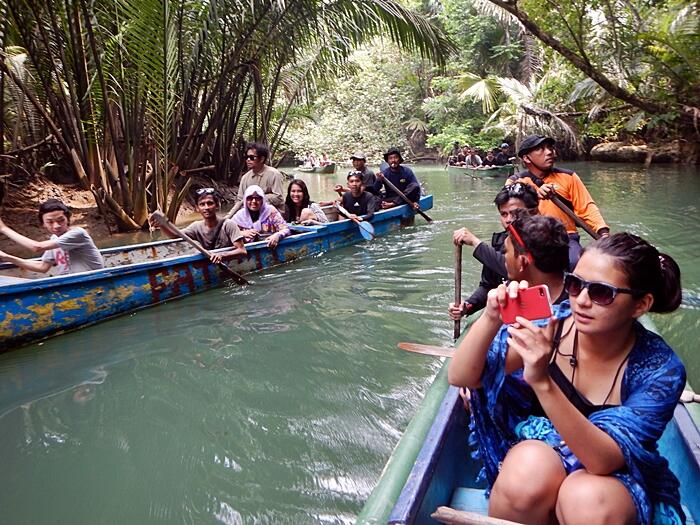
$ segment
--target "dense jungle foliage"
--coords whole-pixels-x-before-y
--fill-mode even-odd
[[[700,5],[684,0],[605,0],[562,2],[550,0],[286,0],[239,2],[228,0],[75,0],[36,2],[25,0],[0,0],[0,175],[19,176],[45,169],[91,188],[99,207],[113,216],[122,231],[143,227],[148,212],[160,206],[173,219],[195,176],[205,176],[222,183],[235,183],[243,167],[242,150],[247,140],[268,142],[277,160],[284,153],[325,152],[340,160],[360,148],[375,158],[390,145],[400,146],[414,157],[444,155],[455,140],[484,148],[536,131],[557,135],[571,152],[582,151],[599,140],[647,140],[676,138],[697,144],[700,134]]]

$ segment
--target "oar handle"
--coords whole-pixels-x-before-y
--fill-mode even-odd
[[[455,259],[455,273],[454,277],[455,285],[455,295],[454,304],[457,306],[461,304],[461,285],[462,263],[462,246],[461,243],[455,246],[455,251],[454,255]],[[460,336],[461,330],[461,320],[454,320],[453,338],[455,340]]]
[[[353,218],[351,213],[343,207],[340,203],[336,203],[335,205],[338,210],[342,214],[347,218],[358,224],[361,222],[357,217]]]
[[[391,189],[400,196],[405,203],[409,205],[410,208],[422,216],[426,220],[432,223],[432,219],[419,208],[417,209],[413,208],[414,203],[401,191],[384,175],[382,175],[384,183]]]
[[[174,225],[160,210],[156,210],[150,215],[154,218],[164,227],[165,227],[192,246],[198,251],[210,259],[212,255],[210,251],[201,246],[198,242],[191,238],[181,230]],[[237,284],[249,284],[249,281],[236,272],[230,269],[227,265],[221,262],[217,265],[234,280]]]
[[[579,217],[563,202],[561,200],[558,194],[554,193],[551,197],[552,202],[573,221],[579,227],[580,227],[590,235],[593,239],[597,239],[601,236],[596,232],[586,223]]]
[[[555,190],[550,197],[553,203],[565,214],[579,227],[586,231],[595,241],[601,236],[596,232],[570,209],[561,199]],[[533,176],[529,176],[530,180],[539,188],[545,183],[541,178],[536,178]]]

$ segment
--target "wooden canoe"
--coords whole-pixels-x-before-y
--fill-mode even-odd
[[[59,276],[49,276],[27,272],[8,263],[0,264],[0,282],[12,282],[0,287],[0,351],[5,351],[21,345],[98,322],[102,320],[215,287],[223,283],[225,279],[221,269],[181,240],[167,240],[102,250],[106,265],[104,269]],[[257,271],[357,243],[363,240],[357,225],[348,219],[317,226],[295,227],[295,234],[285,239],[274,249],[269,249],[264,241],[246,245],[248,253],[228,261],[230,268],[243,274]],[[377,236],[384,235],[414,221],[415,214],[405,205],[375,213],[372,223]],[[431,209],[433,196],[424,196],[420,201],[422,209]]]
[[[507,177],[515,173],[515,165],[511,164],[506,165],[489,167],[484,168],[482,167],[477,168],[464,166],[447,166],[448,174],[453,175],[465,175],[473,177]]]
[[[322,167],[320,166],[309,167],[311,166],[300,166],[296,168],[297,171],[309,173],[332,174],[336,172],[337,164],[334,162]]]
[[[468,445],[468,417],[457,389],[447,385],[447,368],[450,362],[445,362],[428,392],[422,405],[393,452],[378,483],[357,520],[358,524],[439,524],[430,516],[440,507],[447,507],[471,513],[472,523],[495,524],[496,520],[486,517],[488,500],[484,496],[484,487],[474,483],[481,465],[471,459],[471,450]],[[698,428],[700,420],[700,404],[679,404],[659,443],[660,451],[669,462],[672,470],[681,482],[681,497],[688,523],[700,523],[700,436]]]

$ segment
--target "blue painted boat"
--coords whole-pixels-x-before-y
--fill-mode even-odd
[[[432,524],[439,523],[430,516],[441,506],[472,513],[476,517],[487,516],[487,500],[484,496],[484,486],[474,483],[481,465],[472,459],[468,441],[468,417],[457,389],[446,384],[448,362],[446,362],[426,395],[424,402],[404,434],[388,462],[378,483],[357,520],[358,524]],[[669,460],[671,468],[681,482],[681,495],[688,524],[700,523],[700,433],[697,426],[700,421],[700,404],[689,405],[679,404],[659,443],[662,454]]]
[[[102,250],[106,265],[104,269],[60,276],[33,274],[7,263],[0,265],[0,283],[9,283],[0,287],[0,351],[5,351],[21,345],[98,322],[102,320],[218,286],[226,279],[218,267],[179,239],[155,242]],[[249,254],[227,261],[230,268],[242,274],[257,271],[357,243],[363,240],[358,227],[352,221],[342,220],[324,225],[297,228],[295,234],[285,239],[274,249],[269,249],[263,241],[245,245]],[[405,205],[375,213],[372,223],[378,236],[412,223],[416,215]],[[421,197],[421,209],[432,208],[432,196]]]

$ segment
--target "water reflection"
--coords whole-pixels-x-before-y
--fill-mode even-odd
[[[484,239],[500,227],[492,201],[502,181],[450,176],[440,168],[417,172],[436,197],[431,226],[421,222],[396,234],[263,273],[250,288],[222,288],[126,316],[0,357],[0,461],[6,469],[6,489],[0,495],[4,521],[11,523],[174,523],[352,523],[440,363],[394,349],[398,340],[447,345],[453,328],[444,311],[453,294],[451,231],[467,223]],[[626,166],[575,164],[614,229],[628,228],[660,245],[679,260],[684,271],[685,305],[678,314],[654,318],[668,340],[684,355],[691,380],[700,376],[693,343],[700,334],[698,249],[686,225],[697,213],[700,179],[681,169],[643,170]],[[317,201],[332,197],[332,186],[345,175],[304,174]],[[463,287],[466,292],[479,281],[480,266],[465,252]]]

